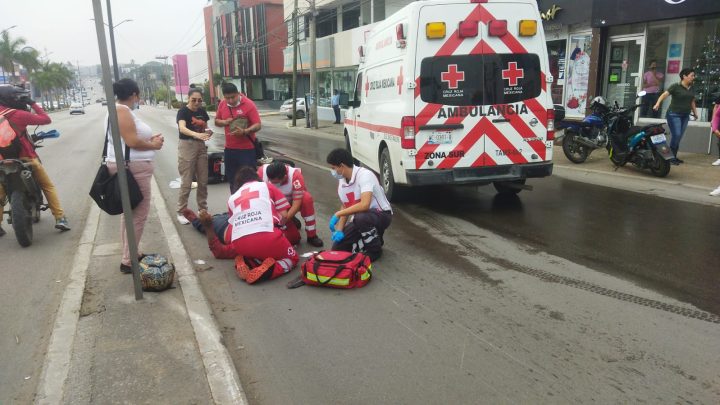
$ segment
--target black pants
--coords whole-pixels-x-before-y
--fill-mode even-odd
[[[213,215],[212,220],[212,225],[216,235],[220,241],[224,244],[230,243],[224,240],[225,232],[229,224],[228,220],[230,216],[229,213],[222,213]],[[199,219],[192,220],[193,227],[201,233],[205,234],[205,230]]]
[[[255,149],[226,149],[224,151],[225,177],[229,185],[231,194],[235,192],[236,190],[234,183],[237,170],[244,166],[248,166],[254,169],[256,168],[256,153]]]
[[[388,227],[392,220],[392,213],[383,211],[370,211],[356,214],[355,213],[353,220],[345,225],[343,231],[345,235],[344,239],[338,243],[334,243],[332,249],[334,250],[354,252],[362,252],[368,254],[373,261],[380,256],[383,244],[383,238],[384,232]]]
[[[642,99],[641,104],[642,104],[640,116],[650,118],[660,118],[661,108],[656,112],[653,108],[659,97],[660,93],[647,93]]]
[[[341,110],[339,105],[337,106],[332,106],[335,116],[335,123],[340,123],[341,115],[340,117]]]

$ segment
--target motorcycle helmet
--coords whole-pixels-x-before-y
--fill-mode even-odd
[[[594,98],[593,98],[591,102],[591,105],[597,104],[605,106],[607,105],[606,101],[602,96],[598,96]]]
[[[139,264],[142,287],[144,291],[153,291],[157,292],[162,291],[171,287],[174,279],[175,271],[174,265],[168,262],[167,258],[158,254],[145,255]]]
[[[27,103],[25,100],[30,98],[30,91],[18,86],[7,84],[0,85],[0,104],[10,108],[26,110],[27,108]]]

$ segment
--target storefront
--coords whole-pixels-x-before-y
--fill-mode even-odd
[[[627,106],[640,102],[644,105],[635,113],[641,124],[648,122],[663,122],[670,101],[664,101],[661,111],[655,112],[651,109],[658,96],[672,84],[679,82],[679,72],[684,68],[694,68],[697,78],[693,86],[696,96],[698,120],[690,123],[680,151],[707,153],[712,145],[709,128],[712,111],[712,95],[720,91],[720,0],[637,0],[630,2],[619,0],[595,1],[593,8],[592,25],[603,30],[603,56],[599,90],[608,101]],[[636,94],[643,89],[649,94],[639,100]]]
[[[561,105],[565,108],[567,117],[584,117],[590,86],[592,82],[591,56],[594,52],[592,48],[592,30],[590,25],[592,6],[592,0],[538,0],[538,6],[541,13],[547,46],[550,70],[553,80],[551,88],[552,103]]]

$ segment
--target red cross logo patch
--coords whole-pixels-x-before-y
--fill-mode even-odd
[[[244,189],[241,193],[239,198],[238,198],[233,202],[237,205],[240,205],[241,211],[244,211],[250,208],[250,201],[253,199],[259,198],[260,196],[258,191],[251,192],[247,189]]]
[[[397,78],[398,94],[401,95],[402,93],[402,86],[404,77],[403,76],[403,68],[401,65],[399,75]]]
[[[459,82],[464,81],[465,77],[464,71],[458,71],[457,64],[448,64],[448,71],[441,73],[441,81],[447,83],[449,89],[457,89]]]
[[[518,86],[518,80],[524,78],[524,69],[518,69],[517,62],[508,62],[508,68],[502,71],[502,78],[508,81],[508,86]]]

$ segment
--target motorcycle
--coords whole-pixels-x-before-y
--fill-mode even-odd
[[[607,147],[609,157],[616,169],[630,163],[641,169],[649,169],[654,176],[661,177],[666,177],[670,171],[671,161],[675,158],[668,144],[663,124],[652,124],[641,127],[632,125],[634,112],[641,104],[622,108],[616,106],[616,110],[610,114],[608,124],[609,140]]]
[[[44,202],[42,191],[33,176],[33,168],[31,164],[18,159],[10,158],[0,160],[0,182],[4,187],[6,194],[6,200],[9,200],[10,210],[4,212],[8,217],[8,223],[12,225],[18,242],[23,247],[31,246],[33,239],[32,224],[39,222],[41,212],[47,210],[48,206]],[[57,138],[61,135],[56,129],[45,132],[41,131],[30,136],[35,148],[40,147],[44,139]],[[4,209],[8,201],[0,201],[0,209]]]
[[[562,148],[565,156],[572,162],[577,164],[585,162],[593,150],[605,147],[608,139],[606,116],[610,110],[609,108],[597,100],[594,100],[590,107],[593,112],[581,121],[560,120],[556,125],[556,129],[563,130],[563,134],[554,138],[562,141]]]

